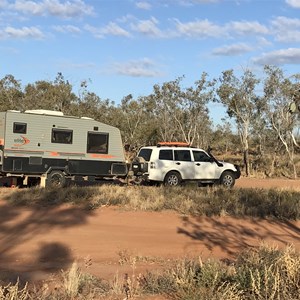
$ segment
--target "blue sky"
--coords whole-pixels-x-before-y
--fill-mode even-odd
[[[66,79],[73,84],[76,92],[82,80],[89,80],[88,89],[95,92],[103,99],[109,98],[117,103],[126,95],[132,94],[135,98],[150,94],[154,84],[173,80],[180,76],[185,76],[184,87],[190,86],[199,79],[202,72],[207,72],[211,78],[219,77],[222,71],[233,68],[237,73],[244,69],[250,68],[259,75],[264,64],[278,65],[287,73],[298,73],[300,61],[300,0],[38,0],[0,0],[0,78],[10,73],[24,85],[39,80],[53,80],[58,72],[62,72]],[[214,118],[221,117],[216,114]]]

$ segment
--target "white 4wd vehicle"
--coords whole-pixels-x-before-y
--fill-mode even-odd
[[[132,168],[135,175],[144,177],[144,180],[152,182],[163,182],[165,185],[174,186],[180,185],[182,182],[191,180],[196,181],[201,185],[218,183],[228,187],[233,187],[236,179],[240,177],[240,171],[238,166],[225,162],[221,162],[214,158],[213,155],[201,149],[189,147],[183,143],[162,143],[157,146],[151,146],[143,147],[139,150],[136,161],[132,163]]]

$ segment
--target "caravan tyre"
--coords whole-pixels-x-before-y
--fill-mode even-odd
[[[48,175],[47,182],[48,180],[47,185],[49,187],[57,188],[64,187],[66,184],[66,179],[64,173],[62,171],[56,170],[58,171],[53,171]]]

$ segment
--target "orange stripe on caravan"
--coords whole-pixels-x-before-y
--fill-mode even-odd
[[[4,139],[0,139],[0,145],[4,145]]]
[[[91,154],[90,157],[95,158],[104,158],[108,159],[111,158],[115,158],[115,156],[106,154]]]
[[[57,152],[50,152],[50,156],[59,156],[59,153]]]

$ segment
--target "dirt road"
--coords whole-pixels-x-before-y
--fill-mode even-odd
[[[30,282],[48,278],[50,274],[67,268],[76,260],[88,272],[103,278],[112,278],[117,272],[121,274],[134,266],[137,272],[154,269],[160,266],[162,261],[189,256],[200,256],[204,259],[209,257],[220,258],[234,258],[238,252],[245,248],[259,245],[262,241],[281,247],[291,243],[300,251],[300,221],[281,223],[274,221],[229,218],[185,217],[173,212],[127,212],[111,207],[103,207],[93,211],[85,211],[72,206],[64,206],[52,208],[32,208],[28,209],[11,207],[1,200],[0,205],[0,273],[1,279],[14,279],[19,276],[23,280]],[[236,188],[243,187],[258,187],[263,186],[300,189],[300,181],[279,181],[243,179],[237,182]]]

